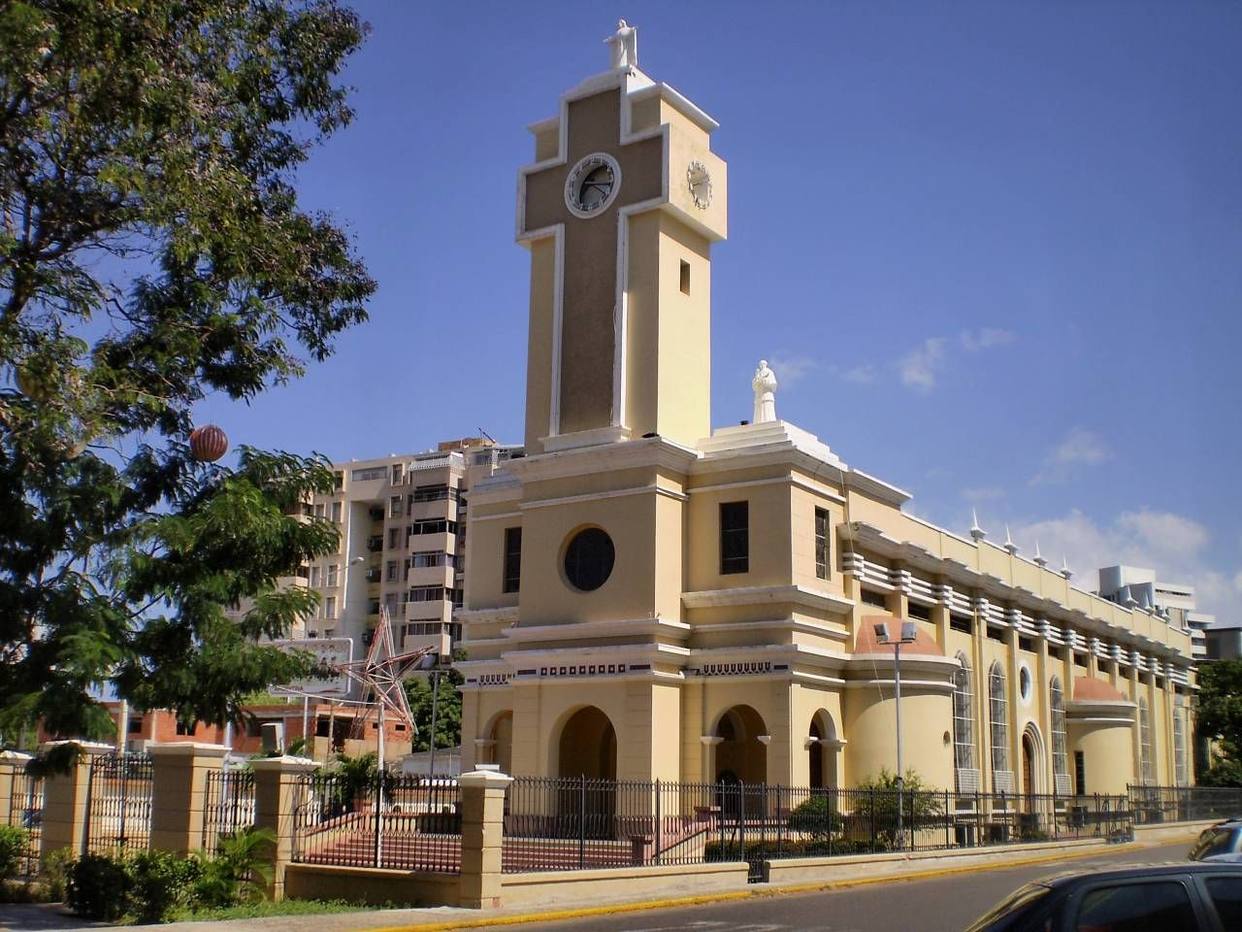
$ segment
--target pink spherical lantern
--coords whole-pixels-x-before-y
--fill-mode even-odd
[[[190,436],[189,443],[191,454],[197,460],[203,462],[213,462],[219,460],[228,449],[229,444],[227,436],[221,428],[215,425],[207,425],[193,430]]]

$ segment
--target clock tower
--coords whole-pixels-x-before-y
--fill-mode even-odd
[[[727,179],[725,163],[710,150],[710,134],[718,124],[677,91],[644,75],[637,67],[636,30],[623,24],[611,39],[613,68],[586,80],[562,96],[557,115],[529,127],[535,139],[535,161],[519,171],[516,238],[531,251],[531,271],[525,447],[530,454],[608,443],[655,433],[689,447],[710,434],[710,249],[727,231]]]

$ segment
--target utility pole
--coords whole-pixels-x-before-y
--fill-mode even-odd
[[[897,812],[896,833],[896,841],[899,850],[904,850],[905,842],[903,822],[904,814],[904,786],[903,749],[901,719],[901,648],[903,644],[911,644],[917,639],[917,624],[912,621],[902,621],[900,629],[900,637],[890,640],[887,622],[878,622],[874,624],[874,631],[878,644],[894,646],[894,681],[895,687]]]

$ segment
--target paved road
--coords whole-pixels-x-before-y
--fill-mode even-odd
[[[779,932],[814,928],[826,932],[958,932],[1020,884],[1065,869],[1079,869],[1133,862],[1184,860],[1189,844],[1181,843],[1125,852],[1107,852],[1095,857],[1067,860],[1063,866],[1051,863],[957,875],[918,881],[898,881],[831,892],[781,895],[693,907],[622,914],[618,916],[522,926],[522,930],[547,930],[551,932],[621,930],[632,932]]]

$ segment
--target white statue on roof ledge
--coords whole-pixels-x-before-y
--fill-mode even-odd
[[[632,69],[637,68],[637,28],[630,25],[622,18],[618,23],[617,31],[611,36],[605,39],[605,43],[611,45],[611,69]]]
[[[778,383],[774,373],[768,364],[768,360],[760,360],[752,382],[752,386],[754,393],[754,405],[752,422],[756,424],[773,422],[777,420],[775,410],[775,391],[778,387]]]

